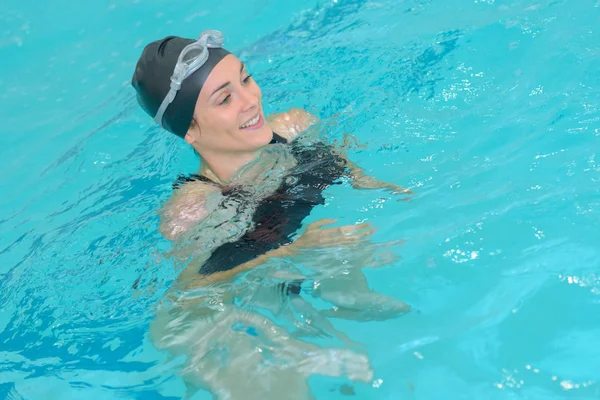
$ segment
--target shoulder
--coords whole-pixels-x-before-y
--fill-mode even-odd
[[[175,240],[189,229],[195,224],[207,216],[208,212],[205,206],[207,197],[211,194],[220,191],[214,184],[201,181],[192,181],[181,185],[165,203],[160,212],[160,231],[163,236],[170,240]]]
[[[291,108],[289,111],[270,115],[267,120],[272,130],[281,136],[289,140],[293,140],[297,135],[306,130],[311,126],[318,122],[318,118],[306,110],[298,108]]]

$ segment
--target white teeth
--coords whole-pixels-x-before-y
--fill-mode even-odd
[[[257,124],[259,120],[259,116],[256,116],[256,117],[246,123],[241,126],[242,129],[253,125]]]

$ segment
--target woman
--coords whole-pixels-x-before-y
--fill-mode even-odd
[[[294,237],[313,208],[324,203],[323,190],[347,177],[355,188],[386,188],[403,193],[407,191],[395,185],[386,184],[368,176],[327,144],[308,140],[303,144],[298,135],[316,122],[314,115],[299,109],[265,118],[260,89],[240,60],[222,47],[223,39],[218,31],[205,31],[197,41],[172,36],[149,44],[138,61],[132,83],[141,107],[164,128],[182,138],[200,155],[200,173],[178,179],[175,192],[162,211],[160,230],[166,238],[174,241],[177,254],[189,264],[179,277],[177,288],[187,297],[159,314],[152,328],[155,342],[175,354],[185,354],[190,357],[183,373],[191,390],[203,386],[222,398],[262,398],[267,392],[276,398],[305,398],[309,392],[306,378],[312,374],[346,375],[352,379],[368,381],[371,375],[366,358],[349,350],[339,350],[334,353],[291,337],[286,330],[278,327],[262,314],[236,308],[233,304],[245,301],[277,315],[293,318],[283,305],[274,301],[283,292],[295,309],[311,313],[322,329],[347,342],[347,338],[331,326],[321,315],[358,319],[385,318],[409,310],[405,303],[371,292],[358,268],[345,271],[338,280],[324,261],[313,267],[317,274],[327,268],[326,277],[310,280],[301,271],[260,269],[270,260],[287,258],[310,248],[348,246],[366,242],[373,231],[369,224],[324,228],[331,220],[322,220],[309,225],[299,237]],[[333,309],[320,315],[298,296],[308,283],[310,293],[334,304]],[[285,360],[287,367],[267,362],[264,340],[268,341],[274,360]],[[274,276],[279,278],[277,294],[265,283]],[[226,349],[226,362],[216,355],[215,348]],[[209,304],[205,300],[216,293],[219,300]],[[251,385],[240,379],[243,375],[253,377]],[[188,295],[198,288],[204,288],[199,296]],[[239,331],[231,328],[239,323],[247,327]],[[187,320],[185,324],[172,322]]]

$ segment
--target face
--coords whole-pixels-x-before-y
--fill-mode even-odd
[[[268,144],[272,138],[272,131],[264,119],[261,101],[261,92],[256,82],[252,79],[239,59],[232,55],[227,55],[213,69],[203,86],[195,107],[194,116],[197,126],[189,130],[185,140],[194,145],[203,152],[217,152],[222,154],[246,152],[252,152]]]

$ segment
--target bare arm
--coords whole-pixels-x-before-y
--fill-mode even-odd
[[[283,246],[265,253],[252,260],[239,265],[229,270],[217,272],[207,275],[200,274],[198,266],[194,264],[185,269],[177,279],[177,289],[187,289],[195,287],[208,286],[220,282],[225,282],[230,280],[241,273],[252,269],[265,263],[270,259],[287,257],[295,254],[295,249],[291,246]]]
[[[160,213],[160,225],[159,230],[164,237],[172,241],[178,238],[195,224],[207,216],[208,212],[205,206],[207,196],[219,189],[211,185],[200,181],[187,183],[179,189],[164,205]]]
[[[250,261],[246,262],[226,271],[217,272],[206,275],[200,274],[198,265],[192,262],[178,277],[176,289],[187,289],[195,287],[206,286],[219,282],[225,282],[244,272],[266,263],[269,259],[289,257],[294,255],[302,249],[309,248],[319,248],[351,245],[363,240],[367,240],[374,231],[369,223],[339,227],[324,228],[324,225],[332,224],[337,221],[330,219],[323,219],[310,224],[302,235],[291,244],[278,247],[263,254]]]
[[[351,185],[356,189],[386,189],[390,190],[395,194],[411,194],[413,192],[396,184],[384,182],[371,175],[366,174],[363,168],[360,167],[351,161],[344,152],[338,152],[338,154],[346,160],[346,165],[350,170],[352,178]]]
[[[275,132],[289,140],[292,140],[311,126],[318,122],[318,117],[305,110],[293,107],[290,111],[273,115],[268,118],[269,124]],[[336,151],[336,153],[344,159],[352,177],[351,185],[356,189],[387,189],[399,194],[409,194],[414,192],[395,184],[384,182],[366,173],[364,169],[352,162],[344,151]]]

